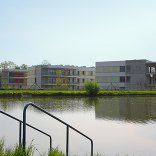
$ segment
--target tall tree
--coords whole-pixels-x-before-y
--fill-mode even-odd
[[[24,64],[23,64],[19,67],[22,69],[28,69],[28,65]]]
[[[5,61],[0,63],[0,68],[3,69],[15,68],[17,66],[14,62],[10,61]]]
[[[47,60],[43,60],[41,64],[44,65],[51,65],[51,63]]]

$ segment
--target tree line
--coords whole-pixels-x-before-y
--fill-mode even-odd
[[[17,65],[15,62],[11,61],[4,61],[0,63],[0,69],[28,69],[28,65],[24,64],[20,65]],[[49,61],[47,60],[43,60],[41,64],[42,65],[51,65]]]

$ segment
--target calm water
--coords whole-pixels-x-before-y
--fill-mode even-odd
[[[156,152],[156,147],[155,149],[156,141],[156,97],[108,97],[99,98],[57,98],[23,99],[0,99],[0,109],[22,120],[22,114],[23,108],[28,102],[32,102],[39,106],[43,108],[47,111],[60,118],[81,131],[85,134],[92,138],[94,142],[94,152],[103,154],[107,156],[115,156],[117,155],[124,156],[128,153],[128,156],[155,156]],[[29,106],[27,116],[27,123],[32,124],[53,136],[53,148],[58,146],[61,150],[65,151],[65,147],[66,127],[39,111]],[[18,142],[18,123],[1,114],[0,115],[0,138],[4,137],[7,145],[11,146]],[[82,156],[90,151],[90,142],[84,138],[72,131],[70,131],[70,148],[69,148],[71,156],[75,154]],[[49,141],[47,137],[27,127],[27,145],[32,141],[37,149],[36,155],[39,155],[39,153],[43,153],[48,150],[49,145]]]

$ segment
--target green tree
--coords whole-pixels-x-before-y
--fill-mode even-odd
[[[92,95],[97,95],[100,90],[100,88],[96,81],[94,79],[93,81],[89,80],[87,82],[86,80],[84,87],[87,93],[87,94]]]
[[[5,61],[0,63],[0,68],[3,69],[15,68],[17,66],[14,62],[10,61]]]
[[[43,60],[41,64],[44,65],[51,65],[51,63],[47,60]]]
[[[28,65],[24,64],[23,64],[19,67],[22,69],[28,69]]]

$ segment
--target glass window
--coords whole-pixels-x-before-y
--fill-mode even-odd
[[[65,71],[64,70],[61,71],[63,76],[64,74],[65,76]]]
[[[129,76],[126,77],[126,81],[128,84],[131,80],[131,77]]]
[[[125,72],[125,66],[120,66],[120,72]]]
[[[107,66],[105,67],[98,67],[96,68],[96,72],[101,73],[113,73],[120,72],[120,67],[111,66],[113,67],[111,67]]]
[[[128,65],[126,67],[126,72],[131,72],[131,67],[132,66]]]
[[[102,83],[113,83],[111,82],[116,83],[120,82],[120,81],[119,77],[111,77],[108,76],[104,77],[96,77],[97,82]]]
[[[56,71],[52,69],[49,69],[48,72],[49,75],[56,75]]]
[[[125,77],[120,77],[120,82],[125,82]]]
[[[75,81],[75,79],[73,77],[72,80],[73,84]]]
[[[56,79],[54,78],[48,78],[48,83],[53,84],[55,83]]]

